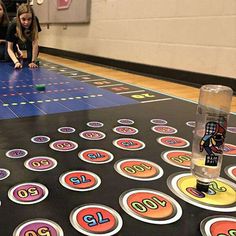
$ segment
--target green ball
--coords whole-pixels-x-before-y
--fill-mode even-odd
[[[45,91],[46,87],[45,84],[36,84],[35,86],[38,91]]]

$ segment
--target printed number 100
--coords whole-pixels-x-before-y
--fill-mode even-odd
[[[135,174],[137,172],[144,172],[146,170],[151,170],[152,168],[152,167],[147,165],[143,163],[139,165],[127,166],[124,168],[125,171],[131,174]]]
[[[153,197],[150,199],[143,199],[142,202],[135,201],[131,203],[131,206],[136,210],[139,212],[144,213],[148,211],[148,209],[150,209],[155,210],[159,208],[159,206],[164,207],[166,206],[167,202],[163,200],[164,201],[159,200],[157,197]]]

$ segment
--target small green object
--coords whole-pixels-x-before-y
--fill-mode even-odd
[[[41,61],[37,60],[35,62],[36,65],[40,66],[40,62]]]
[[[44,85],[46,84],[36,84],[35,86],[38,91],[45,91],[46,86]]]

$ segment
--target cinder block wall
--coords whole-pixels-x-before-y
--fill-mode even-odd
[[[85,54],[151,65],[190,71],[236,78],[236,0],[92,0],[91,17],[91,24],[59,25],[50,24],[49,29],[44,25],[42,27],[43,31],[40,34],[40,45],[46,47],[61,49]]]

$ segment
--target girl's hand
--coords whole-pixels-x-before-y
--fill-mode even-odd
[[[16,62],[15,65],[14,69],[15,68],[16,69],[21,69],[22,68],[22,64],[20,62]]]
[[[28,67],[29,65],[29,68],[38,68],[38,65],[34,62],[30,62],[32,63],[29,63]]]

